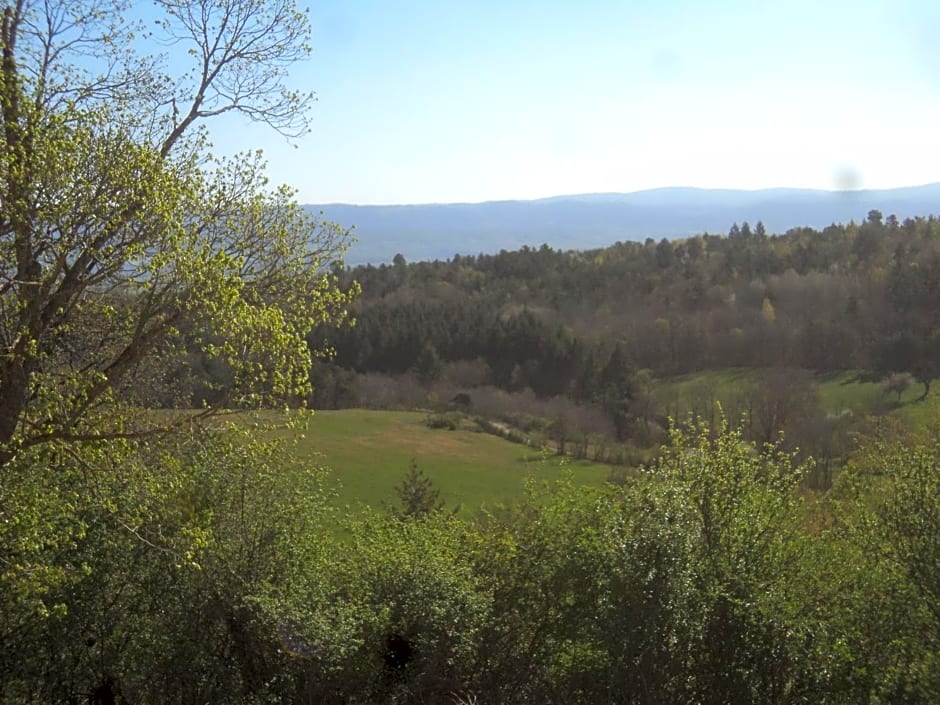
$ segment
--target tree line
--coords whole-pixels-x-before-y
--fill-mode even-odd
[[[603,409],[620,441],[637,438],[636,425],[645,402],[648,380],[708,370],[739,367],[824,372],[856,370],[872,379],[917,380],[927,396],[932,379],[940,373],[937,339],[940,323],[934,303],[940,282],[940,220],[930,215],[902,221],[872,209],[860,223],[834,224],[821,230],[801,228],[770,236],[762,225],[734,224],[727,235],[701,235],[677,241],[624,242],[594,251],[557,251],[548,247],[409,264],[400,256],[392,265],[362,266],[342,272],[343,281],[360,283],[364,293],[354,305],[355,326],[338,329],[320,327],[307,337],[313,347],[330,347],[336,355],[316,372],[313,406],[323,408],[369,403],[374,377],[410,379],[427,388],[442,380],[448,388],[494,387],[514,394],[529,389],[539,398],[564,397],[581,406]]]
[[[676,241],[623,242],[595,251],[556,251],[546,246],[490,255],[457,256],[447,261],[356,267],[343,275],[362,284],[364,293],[356,305],[357,326],[339,331],[325,330],[313,334],[312,340],[328,340],[336,350],[338,365],[359,371],[402,372],[414,366],[425,343],[443,360],[483,358],[500,386],[512,385],[511,370],[529,365],[532,373],[522,381],[542,395],[562,391],[585,397],[594,390],[579,388],[579,377],[607,364],[615,350],[632,365],[662,376],[726,367],[791,367],[824,371],[858,369],[911,373],[926,384],[935,374],[929,343],[937,326],[931,302],[940,278],[940,220],[932,216],[899,220],[872,210],[861,223],[835,224],[821,230],[797,228],[780,235],[767,235],[762,227],[733,226],[727,236],[703,235]],[[546,356],[543,371],[538,355]]]

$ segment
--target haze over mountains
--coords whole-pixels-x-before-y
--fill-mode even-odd
[[[498,201],[470,204],[378,205],[323,204],[306,206],[313,212],[322,212],[325,218],[355,229],[358,241],[347,254],[347,264],[386,263],[400,252],[409,261],[447,259],[456,254],[489,253],[545,244],[560,249],[587,249],[605,246],[617,241],[688,237],[700,233],[726,234],[732,223],[763,221],[768,233],[782,233],[793,227],[806,226],[821,228],[834,222],[861,221],[872,208],[902,219],[940,213],[940,182],[921,186],[882,190],[833,191],[783,188],[751,191],[723,189],[665,188],[635,192],[562,196],[526,201]]]

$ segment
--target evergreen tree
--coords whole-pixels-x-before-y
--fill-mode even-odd
[[[401,506],[395,513],[399,518],[422,517],[442,511],[445,505],[444,501],[440,499],[440,492],[418,466],[416,460],[412,458],[406,476],[396,490]]]
[[[419,380],[423,385],[430,385],[439,379],[442,371],[442,364],[437,351],[433,343],[428,340],[424,344],[418,357],[415,362],[414,369],[418,376]]]

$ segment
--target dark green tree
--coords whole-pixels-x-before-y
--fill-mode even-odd
[[[422,348],[416,360],[413,368],[420,382],[425,385],[430,385],[439,379],[442,371],[442,364],[437,350],[432,342],[426,341]]]
[[[656,260],[657,266],[661,269],[666,269],[670,267],[674,260],[674,250],[671,242],[664,237],[658,244],[656,248]]]
[[[888,277],[887,290],[891,311],[886,320],[877,351],[876,364],[882,373],[909,372],[924,388],[921,400],[926,399],[933,379],[940,376],[940,311],[935,304],[940,298],[940,253],[932,252],[926,247],[922,249],[903,247],[895,252],[894,261]]]
[[[405,477],[402,482],[395,490],[400,502],[400,508],[394,512],[400,518],[422,517],[442,511],[445,505],[444,501],[440,499],[440,492],[433,484],[431,480],[418,466],[416,460],[412,459]]]

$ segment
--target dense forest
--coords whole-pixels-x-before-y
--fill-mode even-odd
[[[486,380],[505,389],[529,387],[539,396],[566,394],[577,400],[597,400],[615,377],[637,369],[650,369],[656,376],[677,375],[703,369],[740,366],[804,368],[820,371],[864,369],[880,372],[909,372],[927,386],[936,373],[931,336],[937,326],[933,303],[940,276],[940,220],[931,217],[903,221],[872,210],[860,224],[833,225],[821,231],[801,227],[780,235],[766,235],[762,225],[733,225],[727,236],[704,235],[679,241],[627,242],[588,252],[559,252],[546,247],[407,265],[400,256],[392,266],[360,267],[345,274],[363,285],[356,311],[357,326],[314,336],[336,347],[336,365],[359,372],[438,374],[434,363],[481,360]]]
[[[934,375],[929,335],[935,326],[931,301],[940,282],[940,221],[932,217],[899,221],[872,210],[861,224],[833,225],[821,231],[801,227],[781,235],[767,235],[762,226],[734,225],[727,236],[704,235],[677,241],[627,242],[588,252],[559,252],[546,247],[409,265],[399,258],[390,266],[356,268],[346,274],[363,285],[355,327],[317,337],[335,346],[337,365],[360,372],[432,372],[427,363],[479,360],[486,364],[486,375],[496,385],[507,389],[529,387],[539,396],[567,394],[578,400],[596,399],[606,385],[602,371],[620,364],[633,369],[648,369],[658,376],[681,374],[707,368],[743,366],[808,368],[821,371],[860,368],[881,371],[908,371],[926,384]]]

